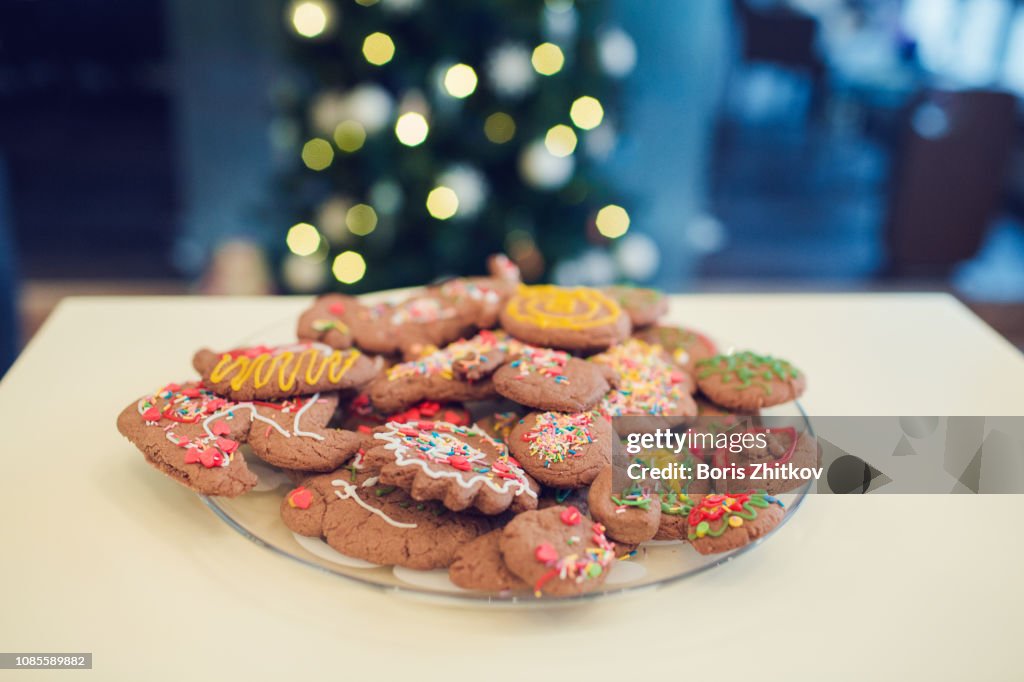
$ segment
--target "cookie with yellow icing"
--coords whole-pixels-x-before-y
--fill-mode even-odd
[[[281,346],[259,346],[240,348],[220,353],[203,348],[193,356],[193,365],[203,378],[205,385],[221,395],[236,400],[269,400],[356,388],[366,385],[378,372],[378,364],[355,349],[337,350],[320,343],[301,343]]]
[[[584,287],[568,288],[551,285],[521,286],[501,310],[500,325],[513,336],[531,345],[580,352],[594,352],[606,349],[628,337],[631,330],[630,318],[618,303],[597,289]]]

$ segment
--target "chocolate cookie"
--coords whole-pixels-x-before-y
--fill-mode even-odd
[[[600,354],[591,357],[589,361],[609,367],[619,377],[611,391],[601,402],[599,409],[610,417],[633,416],[655,416],[685,418],[695,416],[698,410],[691,396],[693,384],[688,375],[673,365],[661,347],[633,338]]]
[[[683,492],[669,492],[660,494],[660,503],[661,511],[658,528],[653,539],[663,541],[687,541],[689,532],[688,517],[693,508],[694,504],[698,503],[702,496]]]
[[[216,353],[207,349],[199,350],[193,358],[193,366],[202,375],[205,385],[221,395],[236,400],[272,400],[359,387],[370,381],[378,372],[377,365],[357,350],[334,350],[322,344],[303,343],[278,347],[257,346]]]
[[[661,514],[660,500],[657,495],[641,490],[638,486],[620,491],[613,491],[613,469],[609,466],[600,473],[591,486],[588,497],[589,509],[594,519],[605,526],[607,536],[618,542],[637,544],[654,538],[658,531]]]
[[[801,372],[787,361],[768,356],[745,351],[727,355],[718,355],[698,362],[696,369],[697,383],[703,393],[716,404],[736,410],[751,411],[784,403],[797,399],[803,392],[806,386],[806,378]]]
[[[358,320],[358,312],[363,308],[357,298],[340,294],[332,293],[318,297],[309,308],[301,313],[297,326],[297,337],[302,341],[321,342],[335,349],[347,349],[353,345],[352,321]]]
[[[655,325],[635,332],[634,336],[648,343],[661,345],[670,355],[674,363],[692,374],[695,369],[697,362],[714,356],[717,352],[715,344],[703,334],[695,330],[683,327]]]
[[[416,500],[439,500],[449,509],[460,511],[473,507],[485,514],[499,514],[507,510],[518,511],[536,508],[537,501],[537,485],[509,455],[507,447],[476,426],[464,427],[441,422],[422,422],[405,424],[390,423],[374,432],[375,445],[366,450],[365,459],[367,467],[380,470],[381,482],[406,489]]]
[[[506,565],[511,572],[533,587],[535,595],[571,596],[593,591],[602,585],[615,558],[614,545],[606,538],[603,526],[587,519],[574,507],[555,506],[546,509],[526,512],[513,518],[503,531],[499,546]]]
[[[653,289],[630,286],[610,286],[602,289],[603,293],[617,302],[625,311],[629,317],[634,329],[639,329],[653,324],[668,311],[668,298],[662,293]]]
[[[359,320],[351,325],[356,346],[370,353],[388,355],[400,352],[407,360],[476,332],[476,326],[471,316],[460,310],[451,301],[428,292],[411,297],[398,303],[387,302],[363,306]]]
[[[581,352],[590,352],[603,350],[627,338],[630,332],[629,318],[616,302],[597,290],[585,287],[565,288],[552,285],[522,286],[502,310],[500,318],[502,327],[515,337],[531,345]]]
[[[181,384],[171,383],[155,393],[133,402],[122,411],[117,420],[118,430],[141,451],[148,463],[172,479],[201,494],[235,498],[253,488],[258,479],[247,467],[239,446],[249,433],[251,422],[248,416],[236,416],[234,410],[238,404],[220,397],[196,382]]]
[[[467,340],[460,340],[416,360],[397,364],[387,369],[368,386],[367,391],[374,407],[383,412],[396,412],[424,400],[443,402],[482,400],[493,398],[496,394],[491,375],[505,360],[509,353],[518,351],[521,345],[502,331],[484,331]]]
[[[488,278],[474,277],[472,278],[453,278],[427,288],[428,293],[434,295],[456,310],[461,317],[471,323],[475,328],[486,329],[496,326],[501,308],[513,293],[518,285]]]
[[[552,410],[566,412],[580,412],[592,409],[609,390],[610,386],[601,368],[582,359],[573,357],[564,351],[526,346],[495,372],[493,380],[497,393],[517,403],[540,410]]]
[[[710,554],[728,551],[744,546],[766,535],[782,521],[785,513],[782,503],[775,497],[759,492],[714,494],[704,496],[695,502],[687,518],[688,540],[700,554]]]
[[[399,488],[382,484],[372,472],[353,467],[310,478],[289,493],[281,503],[281,516],[286,526],[297,534],[322,538],[333,548],[344,555],[381,565],[396,565],[422,570],[447,567],[452,563],[459,548],[490,530],[490,522],[483,517],[455,514],[437,503],[416,501]]]
[[[311,396],[272,402],[241,403],[232,411],[242,415],[247,408],[252,426],[245,441],[258,457],[268,463],[284,469],[312,472],[332,471],[348,461],[362,446],[366,436],[350,430],[327,427],[336,410],[338,399],[336,394],[315,394]]]
[[[590,484],[611,461],[612,430],[609,421],[596,412],[592,411],[583,413],[535,412],[526,416],[513,428],[508,441],[511,452],[526,472],[541,483],[557,488],[579,488]]]
[[[455,555],[455,559],[449,568],[449,576],[452,583],[465,589],[501,592],[513,590],[526,589],[527,585],[507,568],[502,557],[499,544],[503,529],[497,529],[477,538],[460,548]]]

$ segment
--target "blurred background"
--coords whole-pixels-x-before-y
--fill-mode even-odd
[[[941,290],[954,292],[1017,345],[1024,345],[1024,6],[1021,0],[398,0],[134,0],[0,0],[0,374],[63,295],[102,293],[126,295],[360,292],[482,272],[486,254],[505,250],[530,280],[571,284],[640,283],[678,291],[784,291]]]

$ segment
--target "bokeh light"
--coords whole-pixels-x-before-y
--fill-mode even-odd
[[[353,120],[346,120],[338,124],[334,131],[334,140],[339,149],[349,153],[359,150],[364,144],[366,137],[366,131],[362,124]]]
[[[296,34],[306,38],[314,38],[323,34],[329,24],[331,16],[329,6],[320,0],[306,0],[292,4],[290,15],[291,22]]]
[[[576,147],[578,140],[574,131],[568,125],[560,124],[549,129],[545,137],[545,145],[549,152],[558,157],[566,157],[573,153]]]
[[[581,129],[588,130],[595,128],[602,122],[604,114],[603,108],[600,102],[595,98],[588,96],[583,96],[576,99],[571,106],[570,113],[570,117],[575,125]]]
[[[379,66],[386,64],[392,60],[395,52],[395,46],[391,37],[384,33],[376,32],[367,36],[364,41],[362,51],[364,56],[369,63]]]
[[[547,42],[537,46],[532,53],[531,62],[534,68],[539,74],[549,76],[559,72],[562,68],[564,64],[564,55],[561,49],[557,45]]]
[[[352,284],[362,279],[366,271],[366,263],[362,255],[354,251],[344,251],[335,258],[332,265],[332,273],[338,281],[347,284]]]
[[[516,131],[516,126],[512,117],[506,113],[502,112],[496,112],[487,117],[485,121],[484,128],[485,135],[488,140],[496,144],[503,144],[513,139]]]
[[[472,67],[466,64],[461,63],[452,66],[447,70],[444,79],[444,86],[447,92],[452,96],[458,98],[463,98],[467,97],[473,93],[477,87],[478,79],[476,73]]]
[[[627,212],[621,206],[610,204],[600,209],[596,217],[596,226],[599,233],[607,238],[614,239],[620,237],[626,233],[630,225],[630,218]]]
[[[429,126],[424,116],[417,112],[408,112],[401,115],[396,122],[395,131],[397,137],[401,143],[410,146],[416,146],[422,143],[427,137],[429,130]]]
[[[364,236],[370,234],[377,227],[378,219],[375,209],[367,204],[356,204],[349,209],[346,215],[346,225],[350,232],[358,236]]]
[[[451,188],[443,186],[438,186],[429,193],[426,202],[426,206],[429,213],[432,217],[441,220],[446,220],[455,215],[458,210],[459,204],[458,196]]]
[[[306,142],[302,148],[301,157],[305,165],[312,170],[319,171],[324,169],[332,164],[334,157],[334,151],[330,143],[326,140],[319,138],[315,138]]]
[[[288,231],[286,238],[286,243],[290,251],[299,256],[309,256],[315,253],[320,246],[321,242],[321,237],[318,231],[313,225],[306,223],[299,223],[292,226]]]

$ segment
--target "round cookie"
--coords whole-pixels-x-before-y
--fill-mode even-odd
[[[668,311],[668,299],[662,292],[648,288],[620,285],[607,287],[601,289],[605,294],[617,302],[625,311],[629,317],[634,329],[639,329],[653,324]]]
[[[544,485],[566,489],[579,488],[590,484],[611,461],[612,445],[612,431],[610,423],[596,411],[582,413],[534,412],[526,416],[512,429],[508,441],[512,455],[528,474]]]
[[[682,327],[655,325],[637,331],[634,336],[651,344],[657,344],[663,347],[670,355],[674,363],[692,374],[695,369],[697,362],[714,356],[717,352],[716,346],[707,336],[693,329]]]
[[[529,344],[572,351],[589,352],[604,350],[628,337],[631,329],[628,316],[616,302],[596,289],[583,287],[565,288],[552,285],[521,286],[517,293],[510,298],[500,314],[501,326],[513,336]]]
[[[357,350],[336,350],[319,343],[301,343],[274,347],[260,346],[241,348],[221,353],[203,349],[194,354],[193,365],[203,378],[205,385],[219,394],[234,400],[272,400],[359,387],[370,381],[378,372],[378,365]]]
[[[700,554],[720,553],[742,547],[766,535],[782,521],[785,513],[782,503],[776,497],[760,492],[708,494],[695,501],[687,518],[688,540]]]
[[[780,466],[792,464],[794,468],[817,467],[821,463],[817,440],[807,432],[798,433],[794,427],[771,428],[767,427],[755,427],[743,431],[751,434],[764,433],[767,447],[755,447],[736,453],[723,449],[716,451],[711,459],[718,468],[737,467],[746,470],[746,480],[728,478],[718,482],[716,487],[724,492],[737,492],[749,489],[750,476],[755,472],[755,465]],[[761,480],[757,482],[769,495],[776,495],[793,490],[802,486],[807,482],[802,478],[785,478]]]
[[[249,417],[253,424],[245,441],[256,455],[265,462],[284,469],[311,472],[331,471],[341,466],[356,454],[366,437],[354,431],[327,427],[336,410],[338,399],[336,394],[316,394],[312,396],[272,402],[240,403],[232,412],[239,413],[247,406],[250,410]]]
[[[521,345],[502,331],[483,331],[472,338],[458,341],[415,360],[399,363],[382,372],[366,389],[372,403],[377,410],[387,413],[399,411],[424,400],[443,402],[457,402],[483,400],[497,397],[491,375],[505,360],[509,353],[518,351]]]
[[[370,471],[351,467],[308,479],[300,486],[288,493],[280,507],[282,519],[288,528],[301,535],[323,538],[332,548],[345,555],[380,565],[396,565],[421,570],[447,567],[453,562],[458,549],[491,529],[490,522],[484,517],[456,514],[433,502],[415,501],[399,488],[382,484]]]
[[[389,423],[374,432],[374,445],[365,451],[365,462],[369,468],[380,470],[381,482],[406,489],[416,500],[439,500],[449,509],[460,511],[473,507],[485,514],[499,514],[507,510],[518,511],[533,509],[537,504],[537,486],[509,455],[507,447],[476,426],[458,426],[442,422],[421,422],[407,424]]]
[[[526,589],[527,584],[510,571],[505,564],[499,546],[502,529],[496,529],[471,541],[456,552],[454,561],[449,568],[449,577],[452,583],[465,589],[499,592]]]
[[[801,372],[787,361],[764,355],[758,355],[748,350],[727,355],[718,355],[698,362],[696,369],[697,383],[703,393],[716,404],[735,410],[752,411],[788,402],[801,396],[806,386],[806,378]]]
[[[598,475],[591,486],[588,497],[589,508],[593,518],[605,526],[607,535],[618,543],[638,544],[654,538],[658,531],[661,513],[659,496],[646,493],[638,488],[619,492],[613,492],[613,467],[608,467]]]
[[[574,507],[555,506],[516,515],[503,530],[499,546],[506,565],[511,572],[533,587],[535,595],[572,596],[583,594],[601,587],[615,558],[614,545],[606,538],[603,526],[586,518]]]
[[[660,347],[634,338],[592,357],[589,361],[609,367],[618,377],[611,392],[601,401],[599,409],[609,417],[636,416],[657,416],[676,419],[671,421],[682,423],[685,419],[697,415],[697,408],[691,395],[693,384],[688,375],[674,366]]]
[[[361,303],[353,297],[334,293],[319,296],[311,306],[300,314],[297,326],[297,337],[302,341],[320,342],[336,349],[347,349],[353,345],[353,333],[350,325],[358,319],[357,311],[362,309]]]
[[[471,316],[460,310],[450,301],[436,295],[427,293],[413,296],[397,303],[385,302],[372,305],[363,305],[357,314],[358,319],[350,323],[355,345],[369,353],[387,355],[400,353],[407,359],[420,355],[426,349],[443,346],[459,338],[472,334],[477,329]]]
[[[517,403],[539,410],[552,410],[566,412],[580,412],[592,409],[611,388],[601,368],[582,359],[573,357],[564,351],[528,346],[523,348],[504,365],[495,372],[493,379],[496,393]]]

